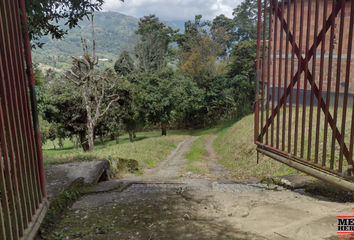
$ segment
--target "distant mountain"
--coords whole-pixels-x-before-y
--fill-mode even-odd
[[[184,25],[187,20],[171,20],[173,21],[169,21],[165,23],[169,23],[179,27],[181,30],[182,31],[184,32]]]
[[[113,66],[121,51],[126,48],[130,38],[134,35],[134,31],[137,30],[139,19],[115,12],[96,12],[94,16],[94,23],[96,46],[96,55],[101,59],[103,59],[105,66]],[[81,36],[82,36],[91,42],[91,27],[90,20],[86,19],[80,23],[78,28],[69,29],[61,23],[62,28],[68,30],[68,34],[61,40],[56,40],[46,36],[40,40],[45,43],[42,49],[34,49],[32,52],[34,63],[45,69],[51,67],[56,68],[58,71],[70,68],[71,60],[71,56],[82,55]],[[166,22],[165,24],[175,29],[183,29],[173,22]]]

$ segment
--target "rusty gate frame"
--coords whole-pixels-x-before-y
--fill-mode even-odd
[[[24,0],[0,0],[0,199],[0,239],[33,239],[48,209],[49,204],[46,197],[44,170],[36,100],[33,70],[32,65],[29,34],[27,28],[27,23]]]
[[[267,0],[258,0],[257,48],[256,65],[257,74],[255,100],[255,123],[254,140],[257,147],[257,151],[296,169],[318,178],[343,189],[354,192],[354,178],[350,175],[354,173],[353,153],[354,137],[354,119],[352,119],[349,149],[344,140],[345,122],[348,100],[349,76],[354,73],[354,69],[350,71],[351,56],[353,40],[354,14],[354,0],[350,4],[350,21],[345,78],[345,87],[343,105],[343,115],[341,131],[337,128],[337,113],[339,88],[340,68],[342,64],[343,32],[346,0],[332,0],[332,11],[329,16],[327,11],[328,1],[323,0],[324,7],[323,14],[323,27],[318,34],[319,8],[319,0],[315,0],[315,24],[313,46],[309,46],[310,36],[311,0],[307,6],[307,21],[305,57],[302,56],[303,36],[304,0],[292,0],[284,1],[270,0],[268,5]],[[338,162],[338,169],[334,169],[334,149],[331,150],[330,167],[326,166],[326,159],[324,155],[321,164],[318,160],[319,154],[318,150],[319,132],[316,133],[316,146],[314,160],[311,159],[311,134],[309,138],[307,156],[304,156],[305,116],[302,119],[300,155],[297,151],[297,143],[299,108],[300,75],[304,72],[304,88],[307,92],[307,82],[311,86],[310,113],[309,122],[313,122],[314,95],[318,101],[317,115],[319,119],[321,109],[325,115],[325,135],[323,139],[327,139],[328,124],[332,130],[332,149],[336,140],[340,146],[340,152]],[[330,28],[330,43],[329,66],[332,65],[334,30],[335,19],[340,11],[340,28],[338,50],[334,112],[333,117],[329,111],[329,87],[326,92],[326,102],[322,95],[324,52],[324,45],[326,34]],[[282,56],[283,33],[285,36],[286,47],[285,60],[285,73],[289,71],[288,65],[289,43],[291,48],[291,75],[290,83],[287,83],[287,74],[284,80],[284,93],[280,99],[280,94],[282,63],[281,57],[279,57],[279,75],[275,77],[276,71],[276,58],[277,24],[280,20],[280,51],[278,56]],[[291,145],[291,134],[288,132],[288,146],[285,146],[286,104],[289,95],[289,129],[291,122],[291,112],[293,100],[293,90],[297,83],[296,102],[295,139],[293,152]],[[296,43],[296,31],[290,32],[290,6],[293,2],[294,6],[293,15],[293,30],[296,29],[297,5],[300,1],[300,22],[299,44]],[[273,38],[274,46],[271,50],[271,41],[268,41],[269,52],[267,56],[267,66],[260,60],[261,52],[265,57],[266,49],[267,13],[269,17],[269,39]],[[320,78],[318,87],[312,74],[316,71],[316,52],[321,43]],[[274,96],[271,103],[269,99],[270,89],[270,84],[265,85],[265,80],[269,81],[273,79],[272,96],[276,95],[274,86],[278,83],[278,100],[276,106]],[[283,123],[281,145],[279,141],[280,111],[283,106]],[[350,166],[347,173],[343,173],[343,155]],[[273,53],[273,75],[270,77],[270,61]],[[294,75],[294,59],[296,55],[298,63],[297,71]],[[274,133],[275,117],[277,122],[276,141],[274,145]],[[259,96],[259,83],[262,79],[261,98]],[[309,68],[309,62],[313,57],[312,73]],[[285,3],[287,3],[287,18],[284,17]],[[316,130],[319,130],[319,120],[316,121]],[[312,125],[308,124],[310,135],[312,131]],[[270,141],[268,141],[269,127],[271,132]],[[274,16],[274,29],[272,29],[272,20]],[[306,101],[306,92],[304,92],[304,105]],[[327,141],[324,141],[324,150],[327,146]],[[264,72],[268,73],[266,80]],[[263,31],[263,38],[260,36]],[[328,71],[332,71],[331,66]],[[330,81],[327,87],[331,85]]]

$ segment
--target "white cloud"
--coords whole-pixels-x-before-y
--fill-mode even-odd
[[[202,14],[204,19],[212,20],[216,16],[223,14],[228,17],[232,18],[232,10],[243,0],[127,0],[123,3],[118,0],[107,0],[103,6],[103,11],[112,11],[119,12],[123,14],[133,16],[137,18],[140,18],[146,15],[154,14],[162,20],[166,21],[177,20],[193,20],[195,15]]]

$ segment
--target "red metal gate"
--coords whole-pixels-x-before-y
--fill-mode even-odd
[[[43,169],[42,155],[34,88],[34,82],[32,68],[28,33],[25,26],[21,26],[21,22],[26,23],[24,0],[0,0],[0,195],[1,199],[0,208],[0,239],[32,239],[47,208],[44,174]],[[27,85],[26,68],[26,63],[29,86]]]
[[[350,191],[354,191],[353,179],[354,168],[353,159],[354,127],[354,77],[353,46],[354,0],[281,0],[280,2],[272,0],[259,0],[258,42],[257,49],[257,81],[261,86],[257,86],[255,116],[255,141],[258,146],[257,150],[286,164]]]

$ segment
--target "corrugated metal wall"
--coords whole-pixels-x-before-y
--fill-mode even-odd
[[[340,0],[336,1],[324,0],[299,0],[289,1],[259,0],[258,51],[257,65],[259,88],[256,97],[255,141],[260,152],[269,151],[285,159],[296,161],[312,168],[329,173],[353,182],[354,165],[353,160],[354,128],[354,119],[353,102],[349,103],[350,97],[354,87],[353,36],[354,14],[354,1]]]
[[[33,232],[38,226],[37,220],[47,209],[43,167],[41,147],[40,139],[38,142],[39,133],[37,121],[37,116],[32,117],[32,114],[37,112],[31,110],[31,102],[33,103],[32,109],[35,110],[34,87],[29,45],[28,34],[21,26],[20,6],[24,10],[24,1],[13,0],[15,1],[0,0],[0,161],[0,239],[25,239],[33,237]],[[24,14],[21,19],[26,19]],[[31,80],[28,85],[27,80]],[[30,97],[29,92],[32,93]]]

